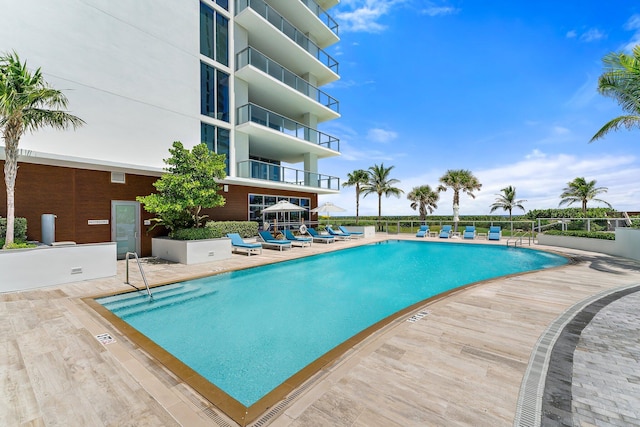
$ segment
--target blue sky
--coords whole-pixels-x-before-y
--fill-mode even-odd
[[[327,50],[340,62],[340,80],[322,88],[340,101],[341,118],[323,125],[320,129],[341,139],[341,157],[320,161],[320,172],[346,179],[347,173],[377,164],[394,167],[392,174],[406,194],[399,198],[383,198],[382,215],[416,215],[405,196],[413,187],[427,184],[434,188],[447,169],[470,169],[484,185],[474,199],[461,195],[460,214],[486,214],[500,189],[513,184],[526,209],[557,208],[563,187],[577,176],[595,180],[609,191],[601,196],[619,210],[640,211],[640,129],[618,131],[597,142],[589,144],[590,137],[607,121],[624,113],[614,100],[597,93],[597,80],[603,71],[602,57],[611,52],[628,51],[640,40],[640,3],[629,1],[586,2],[577,0],[498,1],[344,0],[329,11],[340,24],[340,43]],[[320,196],[320,202],[330,201],[348,210],[345,215],[355,215],[355,189],[344,187],[339,195]],[[360,215],[377,215],[377,194],[361,199]],[[452,192],[441,193],[436,214],[451,214]]]

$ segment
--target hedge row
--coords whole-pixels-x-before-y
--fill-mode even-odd
[[[565,236],[600,239],[607,240],[615,240],[615,233],[591,231],[577,230],[562,231],[558,230],[549,230],[544,232],[544,234],[552,235]]]
[[[258,223],[251,221],[208,221],[205,227],[198,228],[178,229],[169,234],[171,238],[177,240],[199,240],[225,237],[227,233],[238,233],[244,238],[253,237],[258,234]]]

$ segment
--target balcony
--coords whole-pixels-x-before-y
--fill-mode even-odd
[[[339,104],[337,100],[258,51],[250,47],[237,54],[236,65],[237,71],[236,75],[250,84],[249,91],[250,101],[281,113],[289,117],[297,117],[304,112],[309,112],[317,116],[319,121],[331,120],[339,117]],[[282,84],[294,89],[288,93],[280,88]]]
[[[303,161],[305,153],[313,153],[320,158],[325,158],[339,155],[340,144],[339,139],[309,127],[253,104],[247,104],[238,108],[237,119],[237,130],[250,135],[251,139],[252,154],[258,157],[278,159],[290,163],[297,163]]]
[[[327,13],[315,0],[269,0],[269,5],[286,17],[286,19],[298,29],[312,39],[317,45],[323,49],[336,43],[339,41],[338,30],[339,26],[332,16]]]
[[[237,177],[242,178],[255,179],[265,181],[276,182],[284,184],[328,190],[339,191],[340,185],[339,178],[291,168],[265,162],[252,160],[238,162],[237,167]]]
[[[317,78],[320,86],[338,79],[338,62],[329,55],[301,31],[283,17],[274,9],[262,0],[238,0],[238,6],[236,14],[236,22],[246,29],[249,34],[249,44],[264,52],[266,52],[279,63],[284,64],[295,73],[301,75],[309,72]],[[300,50],[301,54],[295,54],[287,45]]]

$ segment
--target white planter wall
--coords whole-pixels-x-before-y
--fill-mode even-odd
[[[185,264],[196,264],[227,259],[232,257],[232,253],[231,240],[227,238],[199,240],[173,240],[166,237],[152,238],[152,255],[169,261]]]
[[[620,228],[616,228],[615,232],[616,240],[608,240],[563,236],[549,235],[542,233],[538,234],[537,239],[539,244],[553,246],[563,247],[589,251],[603,253],[605,254],[640,260],[640,229]]]
[[[0,292],[22,291],[37,288],[100,278],[115,276],[117,271],[116,260],[116,242],[88,244],[51,247],[47,246],[29,249],[0,250]]]
[[[616,234],[616,242],[618,253],[618,255],[637,260],[640,260],[640,229],[620,228],[616,228],[615,232]]]
[[[375,236],[375,226],[345,226],[346,229],[350,231],[359,232],[363,232],[363,236],[366,238]]]

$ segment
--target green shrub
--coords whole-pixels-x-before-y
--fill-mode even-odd
[[[566,231],[554,230],[548,230],[543,233],[545,234],[552,235],[565,236],[600,239],[607,240],[615,240],[615,234],[606,232],[587,231],[583,230],[570,230]]]
[[[259,226],[258,222],[252,221],[210,221],[206,223],[206,228],[215,230],[215,234],[219,237],[224,237],[228,233],[237,233],[244,238],[254,237],[258,235],[258,230]]]
[[[14,241],[26,241],[27,237],[27,222],[26,218],[20,217],[15,217],[14,226]],[[6,218],[0,217],[0,238],[4,241],[6,234]]]
[[[17,242],[14,242],[6,247],[5,249],[19,249],[34,248],[38,245],[32,243],[21,241]],[[0,247],[1,249],[4,245],[4,239],[0,241]]]
[[[216,235],[214,230],[206,227],[199,228],[191,228],[177,229],[169,233],[169,237],[175,240],[200,240],[217,238],[223,236]]]

